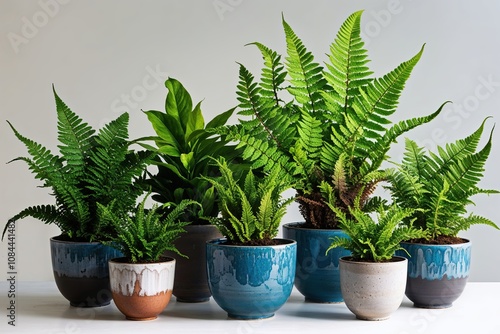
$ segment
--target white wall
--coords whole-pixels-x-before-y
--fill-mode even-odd
[[[238,76],[238,61],[259,74],[261,56],[255,48],[243,46],[248,42],[259,41],[283,53],[285,49],[281,23],[281,13],[321,63],[341,23],[352,12],[364,8],[363,31],[367,41],[372,70],[381,75],[412,56],[426,43],[426,49],[410,80],[402,97],[399,118],[428,114],[446,100],[454,101],[436,121],[409,134],[413,139],[431,146],[462,137],[474,131],[485,116],[497,116],[500,103],[500,46],[498,42],[500,3],[491,1],[436,1],[386,0],[367,1],[213,0],[82,1],[56,0],[22,1],[0,1],[0,49],[1,153],[0,174],[2,187],[0,217],[2,222],[29,205],[50,203],[52,199],[45,189],[40,189],[23,162],[5,164],[8,160],[27,153],[4,122],[8,119],[25,135],[56,150],[56,129],[55,110],[51,87],[53,83],[64,101],[95,128],[126,110],[131,113],[131,138],[153,134],[148,122],[140,109],[162,109],[165,93],[163,82],[169,75],[183,82],[196,101],[204,100],[202,106],[207,119],[235,105],[235,87]],[[58,233],[56,228],[31,219],[20,221],[16,231],[16,269],[20,280],[52,280],[48,238]],[[462,235],[474,241],[471,281],[500,281],[500,267],[491,264],[489,250],[500,242],[500,232],[487,227],[476,226]],[[492,153],[482,187],[500,189],[500,175],[494,167],[500,163],[500,135],[495,134]],[[498,205],[500,196],[477,198],[475,211],[499,223]],[[0,272],[7,272],[7,243],[2,242],[0,258]],[[292,206],[285,220],[302,220],[296,207]],[[401,153],[401,145],[392,152],[396,159]]]

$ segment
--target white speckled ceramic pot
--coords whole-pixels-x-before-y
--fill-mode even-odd
[[[118,258],[109,261],[110,283],[113,300],[120,311],[130,320],[153,320],[163,311],[168,304],[171,298],[173,288],[175,271],[175,259],[168,257],[163,257],[160,262],[152,263],[127,263],[125,258]]]
[[[398,309],[404,298],[406,282],[407,262],[406,258],[395,256],[392,261],[379,263],[371,262],[359,262],[355,261],[350,257],[342,257],[340,260],[340,282],[342,294],[346,305],[352,313],[354,313],[358,319],[367,320],[384,320],[389,318],[392,313]]]

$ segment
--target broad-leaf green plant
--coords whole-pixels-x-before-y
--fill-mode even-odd
[[[206,179],[213,184],[219,195],[219,204],[220,216],[211,218],[211,221],[232,244],[255,245],[270,245],[274,243],[273,239],[277,236],[281,221],[286,212],[287,207],[295,198],[282,198],[284,190],[290,189],[291,185],[286,179],[280,178],[278,170],[272,170],[270,174],[261,176],[250,169],[239,178],[235,178],[233,171],[229,168],[228,164],[223,158],[219,158],[216,163],[220,169],[221,177]]]
[[[129,215],[117,215],[115,211],[106,206],[99,205],[100,214],[105,221],[116,229],[116,236],[108,243],[121,251],[129,263],[141,263],[158,262],[165,251],[171,251],[183,256],[175,246],[174,242],[181,234],[185,232],[184,227],[190,222],[183,222],[179,220],[186,208],[193,205],[200,205],[196,202],[187,200],[182,201],[167,215],[163,215],[158,211],[159,206],[156,202],[151,209],[146,209],[145,204],[148,197],[147,195],[139,204],[134,212]]]
[[[491,152],[493,128],[490,133],[488,140],[482,149],[478,148],[484,129],[485,119],[478,129],[468,136],[446,145],[437,147],[437,152],[427,151],[412,140],[406,138],[406,148],[402,162],[396,168],[391,171],[388,188],[394,202],[404,208],[415,209],[414,214],[406,219],[407,222],[415,220],[415,225],[428,231],[431,243],[448,243],[443,238],[458,237],[458,232],[469,229],[473,224],[484,224],[498,229],[499,227],[490,219],[468,212],[467,207],[474,204],[471,197],[481,194],[498,194],[498,190],[480,188],[478,184],[483,176],[485,164]]]
[[[336,214],[340,221],[340,226],[349,238],[339,237],[333,238],[330,246],[327,250],[327,254],[332,249],[336,247],[343,247],[352,252],[352,258],[359,261],[380,262],[390,261],[394,256],[396,251],[402,249],[400,242],[413,238],[425,238],[427,235],[425,231],[410,224],[403,224],[401,220],[411,217],[415,210],[411,209],[403,208],[393,205],[388,207],[380,206],[377,210],[375,219],[368,213],[364,212],[356,205],[349,208],[350,218],[344,212],[335,207],[330,207]]]
[[[286,21],[282,19],[287,47],[285,59],[275,51],[260,43],[253,43],[262,53],[264,64],[259,81],[244,65],[240,65],[237,93],[239,103],[238,114],[249,117],[241,119],[239,123],[217,129],[224,136],[239,143],[238,147],[244,149],[243,158],[252,162],[253,168],[262,168],[267,171],[277,167],[281,170],[282,177],[294,180],[299,208],[309,228],[338,228],[338,220],[334,212],[325,205],[326,195],[334,198],[335,205],[348,215],[356,197],[361,196],[360,207],[366,211],[376,208],[381,202],[371,196],[378,184],[387,177],[385,171],[380,169],[392,144],[404,133],[435,118],[442,108],[427,116],[413,118],[393,123],[390,118],[396,111],[400,96],[413,69],[421,57],[423,48],[414,56],[381,77],[373,77],[368,65],[369,60],[361,36],[360,26],[362,11],[358,11],[349,16],[342,25],[335,39],[331,44],[327,62],[323,65],[318,63]]]
[[[180,82],[173,78],[168,78],[165,83],[168,92],[166,97],[165,112],[150,110],[145,112],[157,136],[140,138],[136,140],[147,149],[158,152],[157,158],[154,162],[158,169],[156,174],[150,173],[149,182],[152,188],[154,201],[164,204],[177,204],[186,199],[198,201],[202,206],[192,206],[186,210],[183,219],[195,225],[209,223],[208,218],[218,216],[217,197],[215,189],[201,176],[214,176],[218,174],[218,168],[212,163],[211,158],[222,156],[229,160],[235,159],[239,154],[239,150],[235,150],[235,144],[231,145],[217,136],[208,132],[207,130],[224,125],[233,113],[233,109],[222,113],[214,118],[205,125],[200,102],[194,106],[190,94]],[[151,141],[155,142],[156,147],[146,144]],[[170,205],[164,209],[168,212]]]
[[[49,149],[19,133],[10,122],[8,122],[15,135],[27,148],[30,157],[18,157],[11,161],[24,161],[37,179],[43,182],[42,187],[50,188],[55,200],[54,204],[30,206],[9,219],[3,231],[3,237],[8,226],[26,217],[33,217],[47,224],[54,224],[59,227],[64,238],[81,241],[101,241],[113,234],[113,229],[102,221],[98,213],[98,205],[113,206],[108,208],[118,213],[128,212],[135,207],[137,199],[144,191],[142,176],[152,157],[150,152],[132,150],[128,138],[129,115],[124,113],[97,131],[87,124],[62,101],[54,90],[57,114],[57,126],[59,155],[52,153]]]

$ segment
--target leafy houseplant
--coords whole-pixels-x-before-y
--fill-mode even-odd
[[[398,309],[404,297],[406,283],[407,259],[403,257],[395,256],[396,250],[401,249],[400,242],[412,238],[422,238],[427,235],[422,229],[402,224],[402,220],[412,215],[415,210],[399,208],[396,204],[386,209],[382,206],[377,210],[377,221],[356,206],[350,210],[351,219],[343,212],[329,203],[329,205],[340,220],[341,228],[345,231],[349,238],[335,238],[327,251],[337,247],[344,247],[352,252],[352,256],[340,258],[340,282],[342,294],[346,305],[359,319],[370,320],[381,320],[389,318],[391,313]]]
[[[395,205],[385,209],[382,205],[377,211],[377,222],[368,214],[362,211],[357,207],[352,208],[350,212],[353,219],[349,218],[345,213],[332,206],[332,210],[334,210],[339,217],[341,226],[348,236],[348,238],[342,238],[338,237],[334,239],[327,251],[337,247],[343,247],[351,251],[352,255],[349,257],[355,261],[378,262],[390,262],[394,257],[397,250],[401,249],[400,243],[405,240],[417,238],[427,238],[427,232],[410,224],[402,224],[403,219],[410,217],[414,213],[414,209],[403,209]]]
[[[107,239],[113,232],[110,227],[103,223],[98,214],[98,203],[102,205],[111,205],[114,212],[127,212],[135,206],[136,199],[143,193],[143,187],[138,181],[151,159],[151,153],[131,151],[129,147],[128,134],[129,115],[125,113],[106,125],[97,133],[65,104],[54,91],[57,111],[59,148],[60,155],[52,154],[49,149],[22,135],[8,122],[16,137],[26,146],[31,157],[19,157],[11,161],[25,161],[35,177],[43,182],[42,187],[51,188],[51,193],[55,198],[55,204],[28,207],[9,219],[7,226],[29,216],[48,224],[54,224],[61,229],[61,239],[76,241],[101,241]],[[121,201],[114,201],[118,197]]]
[[[362,40],[360,27],[362,10],[350,15],[341,26],[335,39],[330,45],[327,62],[323,65],[319,64],[287,22],[283,18],[283,24],[287,49],[284,59],[279,53],[260,43],[253,43],[261,52],[264,62],[260,80],[256,80],[251,72],[245,66],[240,65],[237,94],[239,102],[238,114],[250,117],[240,120],[239,124],[220,127],[217,132],[238,143],[243,150],[243,158],[251,162],[254,168],[259,167],[267,171],[278,166],[282,173],[281,177],[293,179],[297,195],[296,199],[305,222],[284,225],[284,236],[298,241],[296,286],[307,300],[319,302],[342,302],[338,285],[338,258],[347,252],[340,249],[330,252],[328,258],[324,254],[332,235],[342,234],[335,213],[324,203],[332,196],[336,207],[348,214],[355,198],[360,196],[360,207],[365,211],[373,210],[381,203],[371,196],[378,184],[387,178],[385,171],[380,168],[392,144],[404,133],[435,118],[442,108],[427,116],[413,118],[392,124],[391,116],[396,112],[400,96],[411,73],[423,53],[423,47],[417,54],[382,77],[373,77],[368,65],[369,60]],[[319,253],[315,248],[319,239]]]
[[[171,298],[175,274],[175,259],[170,257],[162,257],[163,253],[168,250],[180,253],[175,247],[174,242],[184,231],[183,227],[189,223],[177,221],[186,208],[190,205],[199,203],[192,201],[184,200],[171,212],[164,219],[158,211],[159,207],[156,203],[150,211],[145,209],[146,196],[139,205],[135,213],[130,216],[119,216],[104,206],[100,206],[103,218],[112,224],[117,231],[117,235],[110,243],[122,251],[125,256],[109,260],[110,282],[113,299],[118,308],[129,320],[153,320],[166,307]]]
[[[245,319],[270,318],[287,300],[292,290],[295,272],[296,241],[276,238],[281,220],[286,211],[286,207],[294,198],[282,199],[282,193],[291,186],[286,179],[279,178],[278,170],[271,171],[270,175],[260,176],[249,169],[246,174],[237,179],[223,158],[216,161],[222,175],[217,178],[207,178],[215,187],[219,194],[220,217],[212,218],[212,223],[219,228],[226,237],[207,242],[207,262],[209,283],[214,299],[228,314],[230,318]]]
[[[479,188],[478,184],[484,172],[484,166],[491,151],[492,131],[487,143],[481,150],[476,151],[485,126],[485,120],[478,129],[468,137],[438,148],[437,153],[427,152],[414,141],[406,138],[406,149],[402,163],[391,172],[389,189],[394,202],[405,208],[420,209],[407,219],[415,219],[415,224],[428,231],[431,239],[419,241],[431,243],[462,243],[463,239],[458,237],[459,232],[469,229],[473,224],[485,224],[500,229],[495,223],[487,218],[472,214],[467,215],[467,205],[474,204],[470,197],[480,194],[496,194],[500,191]]]
[[[294,198],[282,199],[281,194],[292,185],[284,179],[280,179],[277,169],[273,170],[270,175],[261,178],[253,173],[251,168],[242,180],[236,180],[225,159],[221,159],[217,162],[222,175],[219,179],[213,178],[209,180],[219,193],[220,198],[219,209],[222,216],[212,218],[211,221],[232,244],[243,245],[268,245],[276,243],[274,239],[278,233],[281,220],[285,213],[288,205],[292,202]]]
[[[193,107],[192,99],[189,93],[178,80],[170,78],[166,80],[165,85],[168,90],[165,105],[165,112],[150,110],[145,112],[157,136],[140,138],[136,141],[149,150],[157,152],[158,156],[154,162],[158,169],[157,175],[150,174],[149,182],[152,188],[154,200],[162,204],[172,203],[176,204],[185,199],[198,201],[201,206],[193,206],[185,211],[183,220],[192,224],[199,225],[209,224],[209,217],[215,217],[219,214],[216,199],[216,193],[211,185],[203,176],[215,176],[218,172],[217,167],[213,165],[211,158],[222,156],[229,160],[236,158],[239,153],[234,146],[209,132],[210,129],[224,125],[234,110],[229,110],[217,116],[205,125],[200,102]],[[150,141],[154,141],[156,147],[146,144]],[[170,206],[166,206],[164,210],[169,210]]]
[[[482,194],[495,194],[499,191],[477,187],[484,172],[484,166],[491,151],[493,129],[485,146],[478,151],[478,146],[484,130],[485,120],[477,130],[467,137],[437,148],[437,153],[427,152],[410,139],[406,139],[406,149],[402,163],[390,175],[388,188],[395,203],[404,208],[418,209],[407,219],[428,232],[429,236],[428,240],[410,238],[402,245],[410,255],[408,273],[407,297],[418,307],[449,307],[461,294],[466,284],[470,268],[470,241],[459,237],[459,233],[475,224],[485,224],[495,228],[499,228],[494,222],[484,217],[467,212],[467,206],[473,203],[471,196]]]
[[[216,217],[219,213],[217,205],[217,194],[213,186],[201,176],[215,176],[219,171],[212,163],[210,157],[223,156],[232,161],[238,154],[233,145],[208,132],[209,129],[224,125],[234,110],[230,110],[219,115],[205,125],[200,102],[194,106],[190,94],[178,80],[170,78],[164,83],[168,90],[164,112],[153,110],[145,112],[157,136],[141,138],[136,140],[149,150],[159,152],[153,164],[159,169],[156,174],[150,173],[149,182],[153,192],[153,200],[167,205],[160,209],[166,214],[183,200],[196,200],[201,206],[191,206],[184,212],[182,220],[191,223],[184,228],[188,231],[177,240],[175,246],[189,258],[180,257],[174,252],[168,251],[165,255],[176,258],[177,266],[173,293],[180,302],[197,302],[209,300],[210,296],[206,274],[205,242],[222,236],[217,229],[209,223],[209,217]],[[156,146],[148,145],[152,140]]]
[[[284,19],[283,24],[286,39],[287,55],[284,61],[278,53],[260,43],[253,43],[262,53],[264,64],[260,81],[256,82],[253,75],[240,64],[238,91],[239,115],[251,116],[251,120],[241,120],[239,124],[222,127],[217,130],[232,140],[238,141],[240,147],[244,148],[243,157],[252,162],[254,167],[262,167],[267,171],[278,165],[284,176],[296,180],[293,185],[298,194],[297,199],[307,227],[318,228],[338,228],[338,222],[334,213],[324,203],[326,194],[335,197],[335,205],[348,214],[355,198],[361,193],[361,208],[368,204],[367,210],[377,207],[378,203],[370,201],[370,196],[379,182],[387,176],[380,168],[392,144],[400,135],[435,118],[442,108],[428,116],[409,119],[392,125],[390,118],[397,109],[398,101],[407,80],[422,54],[423,48],[411,59],[402,63],[389,73],[379,78],[371,77],[372,73],[366,65],[369,61],[360,34],[361,11],[351,14],[342,25],[334,42],[330,45],[329,62],[323,66],[315,62],[314,57]]]
[[[51,238],[52,263],[56,282],[61,293],[75,306],[99,306],[109,304],[111,297],[101,291],[109,291],[109,276],[107,262],[109,258],[118,256],[119,252],[108,246],[100,244],[114,234],[113,229],[102,220],[98,212],[98,205],[107,206],[116,213],[127,212],[135,206],[135,201],[142,193],[141,175],[151,159],[151,153],[132,151],[128,139],[128,114],[124,113],[97,132],[86,123],[61,100],[54,90],[58,124],[57,124],[60,155],[56,155],[40,144],[22,135],[9,123],[16,137],[27,147],[30,157],[19,157],[11,161],[24,161],[37,179],[43,182],[42,187],[50,188],[55,200],[54,204],[28,207],[9,219],[4,230],[11,224],[30,216],[48,224],[54,224],[61,229],[61,235]]]
[[[182,233],[185,233],[184,227],[190,223],[178,221],[188,206],[193,205],[199,205],[194,201],[184,200],[171,212],[167,216],[163,217],[159,212],[159,207],[156,203],[151,210],[145,209],[146,196],[141,202],[133,215],[129,216],[118,215],[107,207],[99,204],[99,208],[102,218],[115,227],[116,232],[116,236],[108,242],[122,252],[126,261],[130,263],[147,263],[159,261],[165,251],[170,250],[182,255],[175,247],[174,242]]]

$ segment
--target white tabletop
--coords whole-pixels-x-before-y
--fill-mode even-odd
[[[250,321],[228,320],[226,314],[212,299],[208,302],[195,304],[176,302],[174,296],[166,309],[156,320],[144,322],[130,321],[125,319],[112,302],[108,306],[97,308],[74,308],[61,296],[53,282],[17,282],[15,298],[8,297],[8,282],[0,282],[0,333],[44,333],[48,334],[113,333],[210,333],[225,334],[294,333],[310,334],[323,333],[383,334],[450,333],[459,334],[463,333],[500,334],[500,282],[488,283],[477,283],[469,282],[464,292],[451,308],[434,310],[414,308],[406,298],[400,308],[387,320],[378,322],[357,320],[344,304],[317,304],[304,302],[304,297],[294,290],[286,304],[271,319]],[[11,301],[15,301],[15,327],[8,324],[8,308]]]

